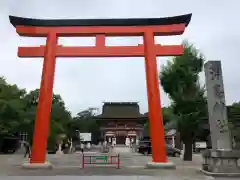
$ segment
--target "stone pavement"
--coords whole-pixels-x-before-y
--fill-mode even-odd
[[[142,177],[139,179],[155,179],[154,176],[157,176],[157,180],[176,180],[174,179],[182,180],[186,180],[190,179],[195,180],[209,180],[214,178],[204,175],[199,171],[201,163],[201,155],[194,155],[193,162],[183,162],[179,157],[173,158],[170,157],[168,160],[174,162],[177,166],[177,170],[155,170],[145,169],[144,166],[147,162],[151,161],[151,156],[143,156],[139,154],[135,153],[122,153],[120,156],[120,169],[116,169],[112,167],[86,167],[83,169],[81,169],[81,161],[82,157],[81,154],[57,155],[48,155],[47,157],[50,162],[54,165],[54,169],[50,170],[31,170],[21,169],[20,167],[24,160],[23,155],[0,155],[0,175],[19,176],[51,176],[51,179],[55,179],[56,177],[61,175],[70,176],[74,179],[74,176],[88,176],[87,178],[95,176],[99,176],[105,180],[112,178],[111,176],[115,176],[116,178],[122,176],[131,176],[129,180],[133,179],[137,179],[137,177]],[[227,180],[226,178],[223,179]]]
[[[12,177],[14,176],[2,177],[0,175],[0,180],[42,180],[42,178],[41,176],[37,176],[33,177],[34,176],[29,177],[25,176],[18,176]],[[127,176],[127,178],[129,180],[174,180],[176,179],[169,178],[165,178],[149,176]],[[43,178],[50,180],[79,180],[79,176],[46,176]],[[112,176],[81,176],[81,180],[112,180],[113,178]],[[121,180],[125,178],[126,178],[126,176],[114,176],[114,178],[116,180]],[[238,180],[236,179],[223,179],[226,180]],[[221,180],[223,180],[222,178]]]

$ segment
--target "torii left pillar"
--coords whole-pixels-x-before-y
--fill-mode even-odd
[[[30,162],[30,164],[28,163],[23,164],[23,167],[27,168],[31,167],[32,168],[52,168],[52,164],[46,161],[45,162],[46,156],[47,142],[49,131],[49,124],[50,126],[49,120],[51,112],[52,98],[53,93],[54,75],[56,63],[56,56],[57,40],[57,36],[55,32],[49,32],[47,37],[45,50],[44,53],[44,58],[42,74],[40,91],[36,117],[35,124],[35,129],[33,138],[33,142],[35,142],[32,147],[32,152]],[[36,144],[41,144],[40,146]]]
[[[54,79],[54,75],[56,63],[56,57],[57,38],[56,33],[52,32],[50,32],[47,37],[44,58],[42,75],[40,92],[38,106],[37,115],[36,113],[35,129],[38,129],[38,131],[34,131],[33,142],[36,142],[42,145],[40,146],[33,145],[32,150],[32,157],[30,162],[33,163],[42,163],[46,158],[47,141],[43,139],[48,139],[49,129],[49,125],[50,125],[49,121],[51,109]],[[36,148],[40,148],[37,151]]]

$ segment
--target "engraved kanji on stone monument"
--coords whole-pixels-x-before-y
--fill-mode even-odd
[[[222,73],[221,64],[221,62],[219,61],[209,61],[204,65],[205,71],[206,80],[207,98],[208,105],[209,119],[210,128],[212,144],[212,149],[232,149],[229,127],[228,126],[227,115],[227,111],[225,102],[225,98]]]

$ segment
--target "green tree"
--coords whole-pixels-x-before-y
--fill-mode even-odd
[[[95,118],[93,117],[97,115],[94,112],[95,108],[89,108],[85,110],[78,113],[77,114],[73,119],[69,125],[72,133],[75,133],[76,131],[77,130],[81,132],[87,132],[92,133],[92,142],[95,143],[96,143],[99,138],[100,134],[100,128],[96,122]]]
[[[37,107],[39,95],[39,88],[26,93],[25,89],[21,89],[14,84],[7,83],[6,79],[0,76],[0,137],[15,135],[24,132],[28,134],[28,140],[32,140],[34,129],[34,124],[36,116]],[[58,134],[63,134],[70,135],[70,130],[68,127],[69,121],[70,123],[72,118],[70,112],[66,109],[65,104],[61,96],[57,94],[53,94],[52,100],[52,104],[49,138],[49,144],[54,144],[55,141]]]
[[[63,100],[60,95],[56,94],[53,94],[52,101],[52,106],[50,119],[51,119],[50,123],[49,140],[49,145],[55,144],[56,137],[60,134],[64,134],[68,135],[69,133],[68,124],[71,120],[71,113],[66,109],[65,104]],[[34,122],[35,120],[38,101],[40,89],[36,89],[31,91],[29,93],[24,96],[25,104],[26,102],[26,106],[25,113],[26,111],[25,117],[25,121],[29,123],[24,126],[25,127],[24,132],[27,132],[30,136],[31,139],[33,134],[34,128]]]
[[[172,120],[173,122],[173,116],[174,118],[173,114],[172,109],[169,105],[169,107],[163,107],[162,110],[163,122],[164,126],[171,122]],[[145,130],[144,130],[149,136],[150,134],[150,132],[149,121],[147,121],[144,127]],[[144,114],[148,116],[148,113],[146,113]]]
[[[0,134],[1,136],[5,136],[12,135],[17,132],[23,120],[22,118],[24,113],[24,105],[23,96],[25,95],[25,91],[24,89],[20,89],[14,84],[15,85],[8,84],[4,78],[0,76]]]
[[[239,150],[240,148],[240,102],[236,102],[231,105],[227,107],[228,121],[231,132],[235,142],[234,142],[233,146],[234,148]]]
[[[206,100],[204,96],[204,88],[200,85],[199,78],[199,74],[202,70],[204,62],[204,59],[201,53],[191,44],[184,42],[184,54],[181,56],[175,57],[167,62],[167,65],[163,66],[160,73],[160,78],[161,84],[164,90],[169,96],[172,102],[173,114],[174,112],[177,123],[177,128],[180,133],[181,139],[184,142],[185,146],[184,160],[192,160],[192,146],[194,139],[195,133],[199,125],[200,117],[206,115]]]

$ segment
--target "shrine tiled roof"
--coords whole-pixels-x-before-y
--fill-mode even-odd
[[[95,117],[97,119],[142,119],[147,118],[147,116],[143,114],[140,113],[139,108],[138,102],[104,102],[102,109],[102,114]]]
[[[125,120],[134,119],[146,119],[149,117],[147,116],[122,116],[114,117],[106,116],[98,115],[100,116],[95,116],[94,119],[127,119]]]

